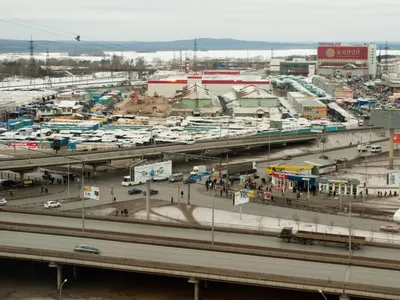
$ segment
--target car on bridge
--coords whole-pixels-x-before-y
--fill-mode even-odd
[[[83,244],[79,244],[81,245],[76,245],[73,250],[74,250],[74,252],[88,253],[95,254],[100,254],[100,252],[97,248],[91,247],[87,245]]]
[[[1,198],[0,199],[0,206],[4,206],[7,205],[7,202],[5,198],[3,197]]]
[[[44,204],[44,208],[54,208],[61,207],[61,203],[60,203],[56,201],[48,201]]]
[[[132,188],[134,189],[130,189],[128,192],[129,195],[133,195],[140,194],[143,192],[141,189]]]
[[[158,194],[158,190],[150,189],[150,195],[154,195]],[[146,191],[143,191],[143,195],[146,196]]]
[[[400,233],[400,227],[393,225],[383,225],[385,226],[381,226],[380,229],[381,231],[395,233]]]

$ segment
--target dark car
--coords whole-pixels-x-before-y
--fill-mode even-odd
[[[292,158],[292,156],[288,155],[287,156],[283,156],[282,159],[283,160],[291,160]]]
[[[196,180],[191,178],[186,178],[182,181],[186,184],[188,184],[191,183],[189,184],[196,183]]]
[[[130,189],[128,192],[129,195],[134,195],[142,193],[143,191],[139,189],[133,188],[134,189]]]
[[[74,247],[74,251],[77,252],[85,253],[100,254],[100,252],[97,248],[91,247],[87,245],[82,244]]]
[[[158,194],[158,190],[150,189],[150,195],[154,195]],[[143,195],[147,196],[146,195],[146,191],[143,191]]]

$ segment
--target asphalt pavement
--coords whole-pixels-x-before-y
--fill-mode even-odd
[[[319,263],[245,255],[169,247],[99,240],[93,239],[38,234],[4,231],[0,231],[0,240],[3,245],[60,251],[72,251],[74,245],[82,243],[98,248],[104,256],[174,264],[215,268],[235,271],[254,272],[265,274],[272,274],[284,276],[292,276],[306,279],[313,279],[339,281],[343,281],[348,266],[323,263]],[[351,267],[349,282],[367,285],[372,285],[393,288],[398,288],[400,272],[387,270],[358,267]]]
[[[133,234],[166,237],[184,239],[192,239],[202,241],[211,241],[212,235],[210,230],[189,229],[151,225],[137,224],[121,222],[99,221],[97,220],[85,219],[85,228],[88,230],[98,230],[111,233],[115,232]],[[233,244],[242,244],[252,246],[270,247],[278,249],[306,250],[312,252],[319,252],[328,254],[342,254],[347,255],[348,251],[342,245],[333,245],[325,246],[316,244],[312,246],[307,246],[295,243],[285,243],[275,237],[271,237],[237,233],[221,232],[215,231],[214,238],[216,242],[221,242]],[[82,229],[82,219],[76,218],[46,216],[31,214],[0,212],[0,219],[4,222],[14,222],[20,224],[54,226],[67,229],[67,228]],[[399,254],[399,250],[369,246],[365,246],[360,250],[354,252],[354,255],[362,257],[376,257],[393,260],[400,260]]]

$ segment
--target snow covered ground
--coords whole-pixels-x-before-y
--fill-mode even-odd
[[[255,58],[263,60],[271,58],[271,50],[214,50],[212,51],[197,51],[196,57],[201,59],[208,58],[212,59],[219,58],[247,58],[251,59]],[[144,57],[146,61],[151,62],[155,58],[163,60],[171,60],[175,58],[178,53],[175,51],[160,51],[148,53],[138,53],[134,51],[123,51],[123,57],[127,59],[135,59],[138,57]],[[98,61],[106,58],[110,58],[115,52],[105,52],[106,57],[100,56],[70,56],[66,53],[49,53],[49,58],[85,60]],[[316,49],[289,49],[285,50],[274,50],[274,57],[285,57],[293,55],[316,55]],[[0,60],[16,60],[21,58],[28,59],[30,58],[29,53],[0,53]],[[193,50],[189,50],[182,53],[184,58],[192,58],[194,54]],[[35,59],[45,60],[47,53],[35,53]],[[388,55],[399,55],[400,51],[398,50],[389,50]]]
[[[349,227],[338,226],[333,221],[328,225],[318,224],[321,217],[316,214],[314,223],[301,222],[295,213],[292,220],[286,219],[266,217],[244,214],[243,213],[240,220],[239,208],[235,207],[236,212],[232,212],[219,210],[215,210],[215,226],[222,227],[238,228],[262,231],[268,231],[279,232],[284,227],[292,227],[295,229],[316,231],[326,233],[337,233],[349,235]],[[161,221],[182,222],[187,220],[183,213],[178,207],[172,206],[162,206],[164,207],[153,208],[151,212],[151,218]],[[352,235],[365,236],[368,241],[391,243],[400,244],[400,235],[396,234],[361,230],[352,230]],[[201,207],[195,207],[192,212],[193,218],[201,224],[211,226],[212,218],[212,209]],[[134,214],[134,218],[146,218],[146,211],[144,210]]]
[[[128,72],[114,72],[112,75],[111,72],[98,72],[89,75],[75,76],[68,76],[56,78],[51,78],[51,86],[54,87],[79,86],[81,88],[114,84],[116,84],[124,80],[128,79]],[[9,77],[0,83],[0,90],[25,89],[45,89],[50,88],[49,80],[44,78],[36,78],[31,80],[27,78]],[[135,76],[134,74],[132,80],[135,80]]]

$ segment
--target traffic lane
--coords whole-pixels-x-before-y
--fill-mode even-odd
[[[212,236],[211,230],[186,229],[153,225],[123,223],[85,219],[85,229],[98,230],[110,233],[117,232],[122,233],[164,237],[184,239],[190,239],[211,242]],[[348,252],[343,245],[335,244],[325,246],[316,244],[312,246],[308,246],[295,243],[285,243],[275,237],[268,237],[255,235],[214,231],[216,232],[214,238],[216,242],[222,242],[232,244],[237,244],[264,247],[269,247],[284,250],[301,250],[311,252],[318,252],[330,254],[338,254],[347,255]],[[82,228],[82,219],[71,218],[22,214],[6,213],[2,212],[0,215],[2,222],[14,222],[22,224],[30,224],[50,226],[56,226],[62,228],[69,228],[78,229]],[[366,246],[359,250],[354,252],[355,256],[387,259],[396,260],[400,260],[399,251],[395,249],[382,248]]]
[[[17,232],[1,231],[0,235],[3,246],[24,247],[60,251],[72,251],[74,245],[82,243],[98,248],[103,256],[132,259],[156,262],[224,269],[235,271],[253,272],[265,274],[272,274],[280,276],[291,276],[303,278],[338,281],[343,281],[348,266],[323,263],[315,263],[303,261],[282,259],[208,251],[128,243],[79,238],[37,234],[30,234]],[[387,270],[358,267],[351,267],[351,274],[348,282],[369,285],[375,285],[393,288],[398,288],[400,272]]]
[[[351,148],[331,150],[327,149],[323,152],[332,160],[344,157],[350,160],[359,157],[361,154],[365,156],[374,156],[377,154],[373,154],[369,151],[365,152],[358,152],[357,145]],[[292,160],[272,159],[269,164],[284,164],[289,165],[294,162],[299,162],[299,161],[303,162],[305,161],[318,159],[323,153],[317,153],[293,157]],[[384,142],[375,143],[378,144],[383,148],[383,152],[388,151],[388,142],[384,141]],[[258,169],[263,168],[268,166],[268,162],[257,163]],[[262,177],[261,174],[258,175]],[[260,169],[259,172],[260,174]]]

